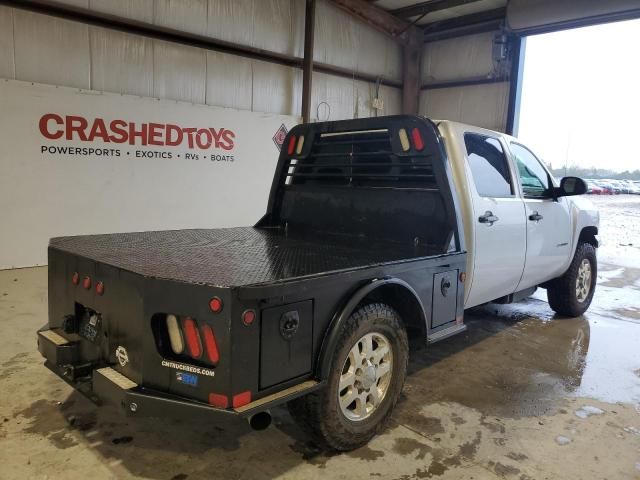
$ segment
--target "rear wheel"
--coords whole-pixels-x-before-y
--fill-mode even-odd
[[[357,448],[365,444],[379,431],[390,414],[402,389],[406,375],[408,352],[407,335],[398,314],[390,307],[384,304],[370,304],[361,307],[354,312],[344,326],[333,357],[331,371],[326,389],[289,402],[288,407],[294,419],[305,430],[323,447],[346,451]]]
[[[572,262],[564,275],[553,280],[547,288],[547,295],[549,304],[553,310],[560,314],[574,317],[581,315],[589,308],[595,292],[597,268],[596,248],[588,243],[580,243],[577,248]]]

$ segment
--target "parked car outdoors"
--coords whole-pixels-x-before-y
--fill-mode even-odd
[[[631,180],[624,180],[621,182],[623,182],[628,190],[629,195],[630,194],[640,194],[640,185]]]
[[[610,187],[606,185],[603,181],[599,180],[591,180],[595,186],[601,190],[601,194],[605,195],[609,195],[613,193]]]
[[[604,194],[604,193],[603,189],[599,186],[592,180],[586,180],[588,190],[587,191],[588,194],[594,194],[599,195]]]
[[[630,192],[629,188],[628,187],[623,181],[619,180],[611,180],[612,184],[619,189],[621,194],[629,194]]]
[[[611,180],[602,180],[599,182],[599,186],[600,185],[607,190],[609,194],[619,194],[620,192],[619,188],[614,185],[609,181]]]
[[[587,184],[588,194],[602,195],[617,194],[627,194],[640,195],[640,180],[621,179],[585,179],[585,183]]]

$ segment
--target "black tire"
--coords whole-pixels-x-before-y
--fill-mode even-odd
[[[296,423],[313,438],[321,448],[342,451],[353,450],[366,444],[379,432],[390,415],[402,390],[406,376],[408,356],[408,343],[406,331],[398,314],[390,307],[384,304],[377,303],[360,306],[349,318],[343,328],[333,356],[327,387],[321,390],[294,400],[288,403],[289,410]],[[343,414],[338,402],[338,390],[342,369],[351,348],[367,333],[379,333],[384,335],[389,341],[393,355],[391,374],[387,391],[377,408],[367,418],[357,421],[352,421]]]
[[[547,296],[550,307],[559,314],[572,317],[576,317],[581,315],[589,308],[595,292],[597,272],[597,265],[596,250],[594,246],[588,243],[580,243],[577,248],[573,259],[568,269],[562,276],[557,278],[550,282],[547,288]],[[576,292],[576,284],[578,276],[578,272],[581,264],[585,259],[589,261],[591,268],[591,274],[589,292],[587,296],[583,301],[579,301]]]

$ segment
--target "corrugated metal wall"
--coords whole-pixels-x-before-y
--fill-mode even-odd
[[[0,6],[0,76],[11,79],[207,104],[280,114],[301,115],[302,72],[298,69],[165,42]],[[67,4],[286,54],[302,56],[304,37],[304,2],[296,0],[62,0]],[[401,48],[382,34],[349,16],[324,0],[319,0],[316,13],[315,60],[363,73],[378,75],[401,82]],[[312,100],[312,117],[336,119],[375,115],[370,103],[377,89],[375,84],[315,73]],[[396,88],[380,87],[380,93],[385,105],[384,115],[398,113],[401,107],[401,92]]]
[[[472,124],[495,130],[505,131],[510,83],[506,81],[498,83],[423,90],[420,96],[419,113],[435,118],[454,120]],[[424,48],[421,74],[423,84],[462,80],[473,78],[500,76],[506,70],[505,65],[495,65],[493,57],[494,32],[489,32],[427,43]]]

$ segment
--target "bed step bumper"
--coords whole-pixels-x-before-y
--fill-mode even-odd
[[[78,359],[78,342],[69,341],[55,330],[39,330],[37,334],[38,349],[43,357],[45,357],[50,364],[57,366],[74,365]]]
[[[227,418],[247,418],[322,387],[323,383],[312,380],[306,381],[265,397],[257,399],[247,405],[234,409],[223,409],[215,408],[208,404],[171,395],[143,387],[111,367],[95,368],[94,364],[76,365],[79,355],[77,342],[70,341],[54,330],[40,330],[38,334],[38,348],[46,360],[45,365],[58,376],[96,403],[109,404],[123,410],[124,415],[146,417],[170,418],[189,420],[206,417],[212,420]]]

